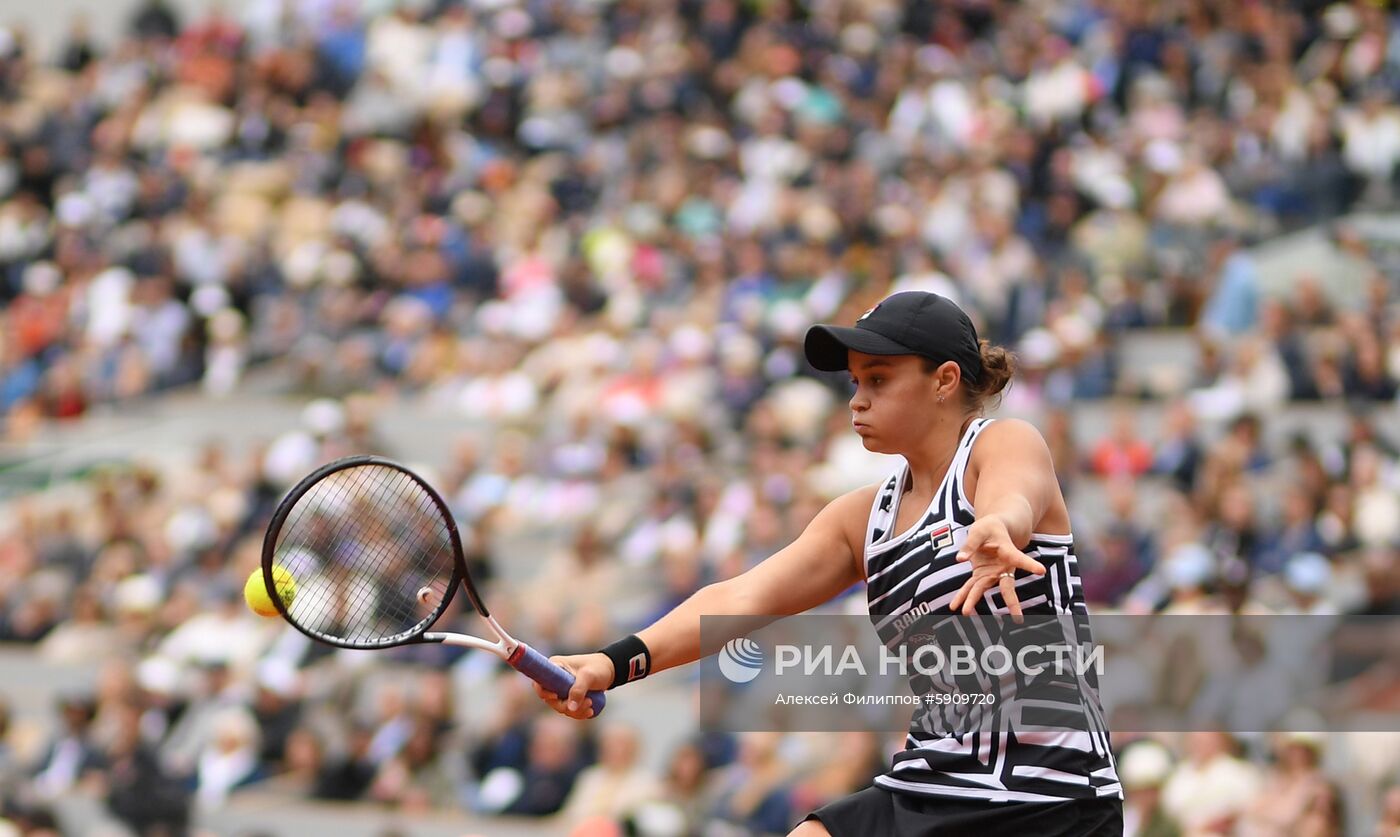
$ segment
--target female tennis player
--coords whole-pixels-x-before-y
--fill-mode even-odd
[[[1009,382],[1013,369],[1008,352],[980,340],[968,316],[953,302],[930,292],[901,292],[884,299],[850,327],[815,325],[805,337],[805,354],[817,370],[849,370],[856,391],[849,402],[854,429],[868,450],[903,456],[904,462],[886,481],[841,495],[822,510],[794,542],[741,576],[706,586],[651,626],[594,654],[554,657],[577,678],[566,700],[536,685],[540,697],[558,712],[581,719],[591,716],[587,691],[615,687],[701,657],[701,615],[789,615],[804,612],[864,580],[873,620],[924,606],[972,614],[1085,614],[1068,514],[1047,444],[1034,426],[1022,421],[984,418],[985,406]],[[932,738],[922,729],[911,729],[905,748],[871,787],[810,813],[789,837],[896,835],[1122,835],[1122,798],[1106,729],[1027,734],[979,732]]]

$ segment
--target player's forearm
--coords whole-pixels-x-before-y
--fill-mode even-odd
[[[702,621],[702,617],[753,617],[757,615],[756,603],[733,578],[703,587],[652,625],[637,634],[651,654],[651,673],[691,663],[715,651],[726,641],[758,626],[745,619],[719,619]],[[702,641],[702,623],[707,627]]]
[[[783,616],[800,613],[834,597],[860,579],[860,568],[851,552],[847,531],[855,526],[847,518],[864,515],[871,499],[854,491],[826,506],[794,542],[743,574],[704,587],[641,633],[606,648],[616,674],[624,662],[631,681],[631,660],[641,653],[649,660],[648,674],[687,664],[718,651],[725,642],[757,630]]]

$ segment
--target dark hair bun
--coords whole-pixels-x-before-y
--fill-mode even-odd
[[[984,402],[999,395],[1009,384],[1014,374],[1016,364],[1014,355],[1003,347],[994,346],[984,339],[979,341],[982,369],[978,382],[970,388],[970,394],[979,410],[984,406]]]

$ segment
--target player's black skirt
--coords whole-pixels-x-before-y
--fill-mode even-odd
[[[806,819],[819,821],[833,837],[998,837],[1002,835],[1035,835],[1039,837],[1121,837],[1124,831],[1122,801],[1116,798],[1049,803],[997,802],[951,798],[931,798],[895,793],[873,786],[815,810]]]

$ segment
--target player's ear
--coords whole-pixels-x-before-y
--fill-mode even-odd
[[[955,361],[950,360],[938,365],[932,376],[935,382],[936,395],[950,397],[956,389],[960,376],[960,368]]]

